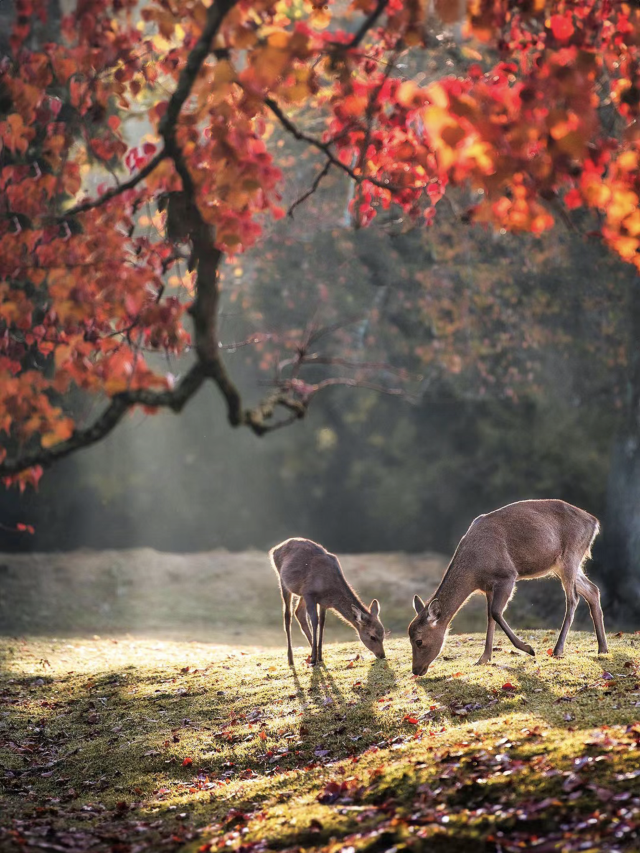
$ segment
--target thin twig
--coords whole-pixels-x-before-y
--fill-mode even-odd
[[[321,182],[328,174],[332,165],[331,161],[327,159],[323,168],[319,174],[316,177],[310,189],[297,199],[288,209],[288,216],[293,218],[293,211],[300,205],[316,192]]]
[[[300,141],[304,141],[322,152],[330,163],[346,173],[353,180],[358,182],[362,179],[349,166],[344,163],[331,151],[330,143],[326,143],[300,130],[286,115],[272,98],[267,96],[263,99],[265,104],[278,119],[285,129],[293,136]],[[400,188],[386,182],[380,181],[372,177],[366,177],[365,180],[382,189],[392,192]]]

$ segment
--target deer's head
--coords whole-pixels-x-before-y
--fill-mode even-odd
[[[385,659],[385,653],[383,643],[385,637],[389,636],[390,631],[385,631],[384,627],[379,618],[380,608],[378,600],[374,599],[371,603],[368,613],[355,605],[352,605],[352,609],[355,620],[355,627],[361,640],[367,649],[373,652],[376,657],[380,659]]]
[[[407,628],[412,648],[412,671],[415,676],[425,675],[429,667],[439,654],[444,644],[448,626],[442,616],[442,608],[439,599],[433,598],[425,604],[418,595],[414,595],[414,603],[416,616]]]

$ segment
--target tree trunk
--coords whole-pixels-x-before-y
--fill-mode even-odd
[[[607,489],[605,517],[603,521],[603,536],[600,550],[601,560],[601,580],[606,596],[605,606],[615,612],[640,610],[640,437],[620,434],[614,440]]]
[[[628,311],[628,370],[627,397],[625,403],[624,421],[613,442],[610,471],[607,485],[606,504],[602,541],[600,551],[602,566],[601,578],[608,600],[605,604],[614,611],[631,613],[640,611],[640,281],[634,278],[630,283]]]

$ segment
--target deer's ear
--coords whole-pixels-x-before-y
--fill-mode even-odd
[[[413,604],[416,614],[420,614],[423,610],[425,606],[421,598],[416,594],[413,600]]]
[[[386,638],[390,637],[391,633],[391,629],[385,629],[384,633],[384,637]]]
[[[428,606],[428,621],[435,624],[441,616],[442,610],[441,605],[438,599],[433,599]]]
[[[352,609],[355,619],[358,624],[362,624],[364,620],[364,615],[362,611],[356,606],[352,604]]]
[[[373,599],[370,606],[370,612],[373,617],[378,617],[380,611],[380,607],[378,599]]]

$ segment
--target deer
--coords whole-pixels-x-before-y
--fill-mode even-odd
[[[345,621],[354,627],[364,645],[379,659],[385,659],[384,638],[389,635],[379,618],[381,605],[375,598],[367,609],[345,578],[339,560],[320,545],[308,539],[300,538],[290,538],[270,550],[269,554],[272,565],[279,577],[283,603],[284,628],[286,633],[289,665],[294,665],[291,637],[292,599],[296,598],[295,615],[302,631],[311,646],[311,666],[323,662],[323,640],[326,611],[331,608]]]
[[[416,615],[408,628],[412,651],[412,671],[415,676],[425,675],[443,647],[449,626],[454,616],[472,594],[478,592],[486,594],[488,623],[484,651],[476,664],[481,665],[491,662],[495,625],[499,625],[515,647],[534,657],[534,649],[512,631],[503,614],[514,593],[516,582],[554,575],[562,582],[566,601],[565,617],[552,655],[563,657],[566,638],[572,624],[580,595],[588,604],[598,643],[598,655],[608,653],[599,589],[584,573],[583,564],[591,555],[591,546],[599,531],[599,521],[587,512],[561,500],[547,499],[515,502],[476,518],[460,541],[438,588],[425,604],[417,594],[413,602]]]

